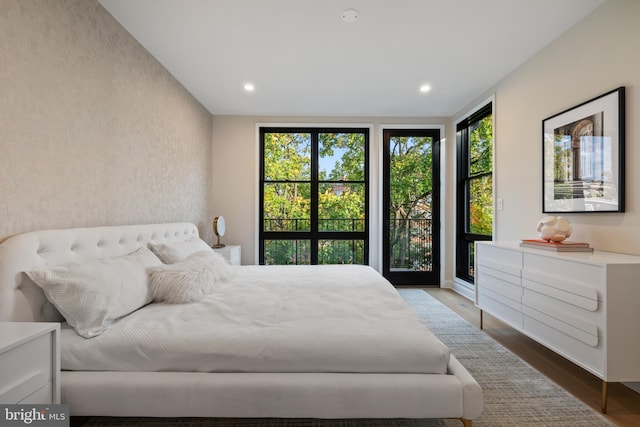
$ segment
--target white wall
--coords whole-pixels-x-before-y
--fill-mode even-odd
[[[590,242],[597,249],[610,251],[640,254],[640,169],[636,167],[640,162],[638,143],[640,136],[640,122],[637,118],[640,112],[640,57],[637,44],[640,39],[640,2],[633,0],[609,0],[593,13],[548,46],[460,112],[462,113],[491,94],[495,94],[496,146],[496,166],[495,197],[504,199],[504,210],[496,212],[496,239],[501,240],[516,240],[536,236],[535,226],[542,215],[542,151],[541,122],[546,118],[620,86],[626,86],[626,213],[564,214],[574,226],[573,240]]]

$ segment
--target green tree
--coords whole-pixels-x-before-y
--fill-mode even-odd
[[[492,178],[493,160],[492,156],[493,150],[493,137],[492,114],[481,119],[475,128],[473,128],[470,134],[470,160],[469,168],[471,176],[475,177],[471,182],[469,190],[469,232],[476,234],[487,235],[492,235],[493,215],[493,189]]]
[[[422,244],[424,237],[424,228],[427,227],[432,217],[431,205],[433,193],[432,170],[432,137],[391,137],[390,142],[390,224],[391,266],[395,268],[427,269],[430,264],[430,255],[422,250]]]
[[[336,158],[334,165],[329,171],[323,170],[319,171],[318,215],[320,222],[319,226],[322,231],[364,231],[365,207],[365,186],[360,181],[364,181],[365,147],[364,135],[360,133],[320,133],[319,138],[319,158]]]
[[[432,141],[430,137],[392,137],[391,142],[390,153],[391,157],[390,168],[390,182],[391,218],[399,219],[420,218],[431,218],[430,204],[432,193],[431,167],[432,161]]]
[[[325,170],[320,171],[319,180],[326,180],[364,181],[365,145],[364,135],[360,133],[323,133],[319,135],[319,155],[321,158],[335,156],[336,152],[340,152],[340,157],[336,162],[333,168],[327,176]]]
[[[473,175],[479,173],[491,172],[492,168],[493,156],[492,158],[493,138],[492,115],[489,115],[480,120],[477,127],[473,128],[470,134],[470,173]]]
[[[311,139],[309,134],[301,133],[267,133],[264,137],[264,207],[265,229],[271,231],[308,230],[310,217],[310,186],[309,181],[311,177]]]

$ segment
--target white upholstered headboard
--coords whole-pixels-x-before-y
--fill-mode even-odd
[[[55,265],[125,255],[134,251],[150,242],[162,243],[186,240],[199,235],[197,227],[190,223],[169,223],[161,224],[98,227],[35,231],[12,236],[0,244],[0,321],[59,321],[60,317],[54,307],[46,300],[42,291],[23,272],[34,266]]]

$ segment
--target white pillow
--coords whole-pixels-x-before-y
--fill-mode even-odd
[[[221,255],[212,251],[201,251],[193,254],[181,261],[171,264],[152,268],[149,272],[149,285],[154,301],[172,303],[187,303],[201,299],[205,296],[215,292],[217,283],[228,280],[231,272],[229,265]]]
[[[195,237],[188,240],[161,244],[150,242],[149,247],[164,264],[171,264],[183,260],[193,253],[201,251],[206,251],[213,252],[212,248],[205,242],[197,237]]]
[[[162,265],[161,261],[145,246],[130,254],[124,256],[56,266],[37,267],[25,272],[43,291],[48,300],[56,307],[78,334],[86,338],[91,338],[102,334],[113,321],[134,311],[152,301],[147,281],[147,268]]]

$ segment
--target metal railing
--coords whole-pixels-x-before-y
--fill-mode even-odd
[[[318,242],[318,264],[364,264],[365,256],[365,240],[349,239],[331,240],[325,239]],[[310,240],[264,240],[265,264],[270,265],[287,265],[291,264],[296,265],[310,264],[311,256]]]
[[[392,219],[389,223],[389,234],[391,242],[390,269],[395,270],[431,271],[433,266],[432,251],[432,221],[428,219]],[[297,240],[279,240],[275,239],[265,241],[265,264],[310,264],[310,241],[305,239]],[[364,240],[321,240],[319,244],[318,262],[322,264],[362,263],[364,259]],[[310,220],[295,218],[270,218],[264,220],[265,231],[310,231]],[[319,231],[364,231],[364,219],[343,219],[318,219]]]
[[[431,271],[433,266],[432,251],[432,221],[429,219],[391,219],[389,223],[389,234],[391,243],[390,270],[396,270]]]
[[[365,255],[364,251],[365,241],[361,239],[323,239],[318,242],[318,264],[364,264]],[[310,240],[301,239],[297,240],[272,239],[264,241],[265,259],[265,264],[310,264]],[[322,232],[360,232],[365,230],[365,219],[351,218],[341,218],[337,219],[318,219],[318,230]],[[270,232],[292,232],[299,231],[303,232],[310,231],[310,220],[298,218],[266,218],[264,222],[264,230]]]
[[[272,232],[285,231],[310,231],[310,220],[297,218],[264,218],[264,231]],[[364,231],[364,219],[354,218],[340,218],[338,219],[318,219],[318,230],[332,232],[334,231],[339,232]]]
[[[307,265],[311,263],[310,244],[310,240],[266,240],[263,242],[264,246],[264,261],[266,265]]]

